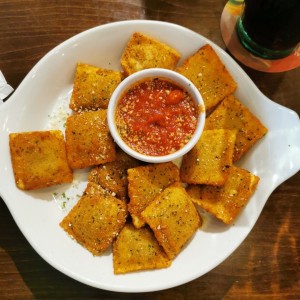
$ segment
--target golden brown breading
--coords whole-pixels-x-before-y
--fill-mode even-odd
[[[137,32],[132,35],[122,55],[120,63],[126,75],[129,75],[133,73],[144,69],[153,68],[157,68],[174,69],[176,65],[180,58],[180,53],[176,50],[168,45],[157,40],[142,33]]]
[[[9,136],[9,142],[11,157],[16,184],[18,188],[25,190],[30,190],[42,188],[58,184],[72,182],[73,178],[73,173],[67,162],[65,142],[62,132],[58,130],[52,130],[48,131],[38,131],[15,133],[11,133]]]
[[[206,109],[209,112],[223,99],[234,92],[238,86],[212,47],[208,44],[206,44],[195,53],[187,59],[185,61],[176,71],[183,75],[193,82],[200,92],[204,101]]]
[[[128,195],[128,190],[127,169],[136,167],[142,164],[141,162],[132,157],[131,157],[120,149],[117,152],[116,160],[112,162],[107,163],[94,167],[91,171],[88,178],[90,182],[94,182],[100,185],[104,188],[107,189],[116,195],[119,199],[126,200]]]
[[[171,184],[180,180],[179,175],[179,170],[177,166],[171,162],[166,163],[156,164],[150,164],[146,166],[142,166],[130,169],[128,169],[128,190],[130,201],[128,205],[128,209],[130,213],[133,220],[133,224],[138,228],[139,228],[145,225],[144,221],[141,217],[141,212],[153,201],[154,197],[162,191],[166,187]]]
[[[72,94],[69,105],[72,110],[77,112],[91,110],[96,110],[100,108],[105,109],[108,107],[108,103],[111,96],[113,92],[118,85],[122,80],[122,76],[121,72],[105,69],[100,68],[90,65],[82,63],[78,63],[75,74],[73,89]]]
[[[239,100],[232,95],[225,98],[216,109],[207,117],[205,125],[205,129],[233,129],[237,130],[237,134],[234,152],[233,161],[236,162],[260,139],[268,132],[267,128],[259,121],[257,117],[252,114],[249,109],[244,106]]]
[[[159,243],[163,248],[171,260],[176,256],[177,256],[186,243],[193,235],[200,226],[201,222],[199,214],[189,195],[183,187],[175,186],[171,186],[166,188],[156,197],[154,201],[149,204],[146,209],[142,212],[142,216],[146,222],[152,229]]]
[[[236,136],[236,130],[229,130],[219,129],[217,130],[204,130],[197,144],[183,157],[180,172],[181,180],[186,183],[195,184],[223,185],[227,179],[229,173],[229,169],[232,164],[232,159]]]
[[[107,191],[103,189],[98,185],[94,183],[89,183],[83,195],[65,218],[61,221],[60,226],[78,242],[82,245],[94,255],[99,255],[109,247],[125,224],[127,215],[127,207],[125,202],[114,197]]]
[[[129,222],[121,231],[113,245],[113,265],[115,274],[122,274],[135,271],[144,270],[165,268],[171,266],[171,260],[167,256],[162,247],[158,243],[153,233],[149,227],[145,227],[138,229]]]
[[[249,199],[255,190],[260,178],[248,171],[235,166],[230,167],[230,173],[225,185],[221,187],[217,187],[205,185],[192,185],[187,188],[187,193],[191,196],[193,201],[201,207],[209,212],[227,224],[233,223],[237,216],[245,205],[246,205]]]
[[[82,168],[114,161],[116,158],[115,144],[110,134],[107,122],[107,110],[99,110],[97,111],[93,111],[75,114],[68,117],[66,123],[66,146],[68,162],[73,169]]]

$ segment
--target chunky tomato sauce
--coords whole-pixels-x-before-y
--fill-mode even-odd
[[[140,82],[132,87],[122,96],[117,105],[115,120],[119,133],[126,144],[136,151],[142,154],[154,156],[160,156],[172,153],[183,147],[189,140],[195,131],[199,114],[199,110],[195,102],[189,94],[177,85],[165,79],[157,78],[153,78]]]

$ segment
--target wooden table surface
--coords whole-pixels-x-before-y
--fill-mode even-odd
[[[189,283],[167,290],[142,294],[125,294],[106,291],[87,286],[64,275],[45,262],[33,249],[24,237],[16,225],[4,202],[0,198],[0,299],[142,299],[217,299],[300,299],[300,172],[279,186],[271,195],[253,230],[239,248],[226,260],[207,274]],[[148,19],[172,22],[186,27],[205,36],[223,48],[225,48],[220,32],[220,17],[226,1],[220,0],[109,0],[77,1],[55,0],[0,0],[0,68],[10,85],[16,88],[38,60],[59,43],[82,31],[98,25],[121,20],[138,19]],[[268,97],[300,114],[300,68],[284,73],[270,74],[258,72],[242,66],[262,92]]]

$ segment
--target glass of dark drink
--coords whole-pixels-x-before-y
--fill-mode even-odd
[[[242,45],[250,52],[259,57],[266,59],[280,59],[289,56],[296,48],[300,41],[300,0],[244,0],[244,9],[236,24],[236,29],[237,35]]]

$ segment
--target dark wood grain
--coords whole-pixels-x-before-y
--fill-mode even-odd
[[[168,290],[144,294],[124,294],[105,291],[87,286],[73,280],[56,270],[47,263],[33,250],[16,225],[9,211],[2,200],[0,200],[0,299],[160,299],[300,299],[300,172],[278,187],[271,195],[261,215],[252,231],[238,249],[225,261],[209,273],[187,284]],[[54,47],[68,38],[82,31],[98,25],[121,20],[136,19],[151,19],[177,23],[193,30],[205,36],[225,49],[220,33],[219,24],[222,11],[226,1],[220,0],[170,0],[82,1],[0,0],[0,68],[9,82],[15,89],[38,60]],[[242,66],[262,92],[271,99],[292,109],[300,115],[300,69],[278,74],[261,73]]]

